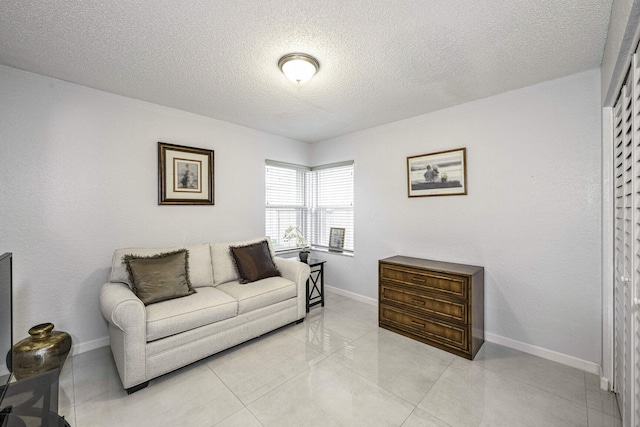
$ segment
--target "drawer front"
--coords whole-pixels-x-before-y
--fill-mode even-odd
[[[435,320],[409,314],[398,311],[392,307],[380,305],[380,322],[429,339],[451,347],[465,351],[469,350],[468,341],[468,328],[461,326],[456,326]]]
[[[381,290],[381,302],[385,303],[387,302],[400,304],[432,315],[467,324],[468,320],[468,313],[466,304],[459,302],[445,300],[436,298],[408,290],[389,287],[383,284]]]
[[[389,265],[382,264],[380,274],[380,280],[392,281],[426,290],[433,291],[463,299],[467,299],[467,278],[448,274],[403,268],[399,266]]]

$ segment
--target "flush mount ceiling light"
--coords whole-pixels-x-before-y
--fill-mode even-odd
[[[301,53],[292,53],[284,56],[279,60],[278,65],[285,76],[292,81],[297,83],[302,84],[311,79],[315,75],[319,68],[319,63],[315,58],[307,54]]]

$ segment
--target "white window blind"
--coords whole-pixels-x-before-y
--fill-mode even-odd
[[[329,165],[325,167],[313,168],[312,173],[312,210],[313,226],[311,230],[311,241],[313,246],[321,248],[328,248],[330,229],[333,227],[345,229],[344,251],[352,252],[354,248],[354,172],[353,162],[347,164]]]
[[[353,161],[310,168],[267,160],[266,165],[266,205],[265,209],[266,219],[266,233],[270,238],[275,250],[283,250],[295,248],[295,242],[284,242],[283,235],[288,226],[298,226],[311,246],[320,249],[328,247],[330,228],[335,227],[345,229],[344,252],[354,252],[354,166]]]
[[[266,235],[270,237],[272,245],[276,251],[291,249],[296,247],[296,241],[285,242],[283,238],[286,229],[290,226],[298,226],[305,236],[309,236],[309,183],[310,177],[309,168],[271,161],[267,161],[265,169],[266,204],[265,211],[266,215],[265,226]]]

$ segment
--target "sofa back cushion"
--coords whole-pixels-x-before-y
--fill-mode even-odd
[[[238,306],[238,315],[265,308],[284,301],[296,298],[297,294],[297,288],[296,283],[282,277],[270,277],[248,285],[241,284],[237,281],[228,282],[216,287],[216,289],[223,291],[237,300]]]
[[[188,266],[189,279],[193,287],[211,286],[213,283],[213,275],[211,261],[211,252],[208,244],[200,244],[198,245],[189,245],[166,248],[126,248],[114,250],[111,273],[109,279],[110,282],[125,283],[132,287],[129,278],[127,270],[123,260],[123,255],[148,256],[157,255],[162,253],[173,252],[182,249],[186,249],[189,253],[189,268]]]
[[[274,257],[275,253],[271,245],[268,237],[263,237],[261,238],[238,242],[224,243],[213,243],[210,245],[211,251],[211,257],[213,269],[213,281],[214,285],[218,285],[222,283],[238,280],[238,276],[236,270],[233,257],[231,253],[230,246],[245,246],[266,240],[272,257]]]

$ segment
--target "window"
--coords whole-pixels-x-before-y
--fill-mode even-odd
[[[286,229],[290,226],[298,226],[305,236],[309,236],[309,196],[310,179],[309,168],[287,164],[267,161],[265,169],[266,205],[266,216],[265,227],[266,235],[270,237],[272,245],[276,251],[295,248],[295,241],[285,242],[283,238]]]
[[[298,226],[312,247],[320,249],[327,249],[330,227],[346,228],[344,252],[354,252],[354,162],[349,162],[320,166],[312,168],[267,160],[265,169],[266,185],[266,233],[270,238],[275,250],[280,251],[295,248],[295,242],[284,242],[283,235],[288,226]]]
[[[352,253],[354,246],[354,209],[353,205],[354,193],[353,162],[346,164],[321,166],[313,169],[311,173],[312,197],[311,213],[312,219],[311,240],[313,247],[328,248],[329,235],[331,227],[345,228],[344,250]]]

